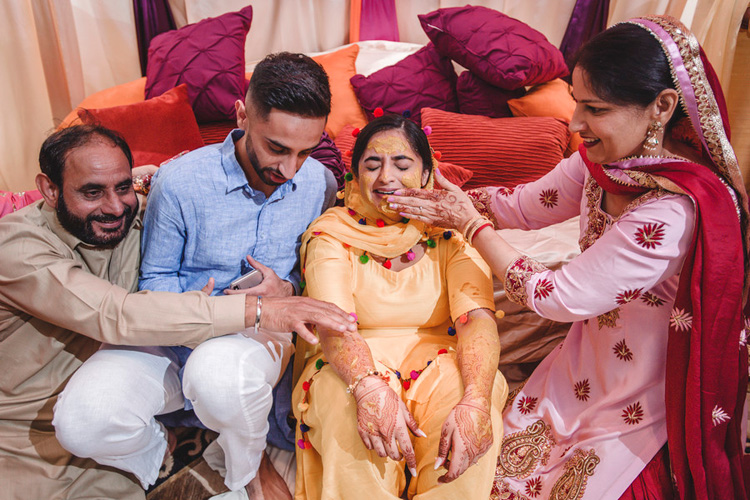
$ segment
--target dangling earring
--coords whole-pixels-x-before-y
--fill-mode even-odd
[[[656,149],[659,144],[659,140],[658,135],[663,129],[662,123],[658,121],[654,121],[649,125],[643,147],[648,151],[652,151]]]

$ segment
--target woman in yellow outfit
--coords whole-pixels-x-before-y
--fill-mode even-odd
[[[388,210],[385,199],[398,188],[432,186],[433,157],[424,131],[408,119],[395,115],[377,118],[359,133],[352,155],[353,176],[348,174],[345,207],[332,208],[315,221],[304,235],[301,254],[308,296],[334,303],[358,317],[359,329],[353,335],[319,329],[320,345],[307,361],[293,395],[298,437],[296,499],[397,499],[407,487],[409,499],[488,498],[491,489],[502,431],[502,410],[508,388],[497,367],[500,348],[493,311],[493,293],[490,269],[461,235],[405,219]],[[305,360],[304,349],[297,351],[300,361]],[[485,228],[466,228],[475,234]]]

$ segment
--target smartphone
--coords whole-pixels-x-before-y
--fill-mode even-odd
[[[251,288],[258,285],[262,282],[263,278],[262,273],[256,269],[253,269],[231,282],[229,288],[235,290]]]

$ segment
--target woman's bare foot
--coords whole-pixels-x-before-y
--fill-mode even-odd
[[[285,481],[276,470],[266,453],[264,452],[257,475],[245,488],[248,494],[249,500],[292,500],[291,494]]]

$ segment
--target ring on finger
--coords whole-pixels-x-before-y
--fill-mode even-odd
[[[423,207],[421,206],[417,207],[419,208],[420,215],[421,214],[423,213]]]

